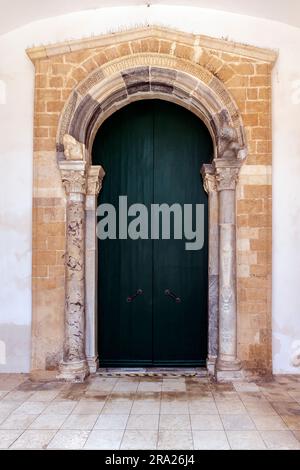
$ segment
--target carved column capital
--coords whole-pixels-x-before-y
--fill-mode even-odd
[[[238,181],[238,177],[241,165],[241,161],[230,161],[222,159],[216,159],[214,162],[217,191],[228,190],[235,190]]]
[[[218,191],[225,190],[233,190],[237,187],[236,186],[238,180],[238,177],[239,169],[233,168],[229,168],[219,169],[220,168],[216,169],[216,183]]]
[[[203,164],[200,171],[203,179],[203,185],[204,189],[208,194],[217,190],[216,183],[216,179],[214,169],[212,165],[210,164]]]
[[[101,190],[102,186],[102,181],[105,175],[105,172],[102,166],[90,166],[88,171],[87,182],[87,194],[97,196]]]
[[[81,161],[60,161],[59,164],[60,171],[61,173],[62,183],[65,189],[67,195],[73,193],[86,194],[87,189],[86,166],[85,162]]]

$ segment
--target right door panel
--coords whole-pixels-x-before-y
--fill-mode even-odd
[[[161,366],[192,366],[205,364],[207,352],[207,302],[208,280],[207,198],[200,175],[200,169],[203,162],[208,162],[212,151],[211,139],[206,128],[194,115],[184,109],[161,102],[156,102],[153,131],[154,139],[154,204],[166,203],[170,205],[176,203],[193,205],[193,221],[195,227],[195,204],[203,204],[205,221],[204,226],[204,247],[197,251],[189,251],[185,249],[186,240],[173,238],[172,231],[170,239],[161,239],[153,241],[153,364]],[[175,226],[171,216],[171,227]]]

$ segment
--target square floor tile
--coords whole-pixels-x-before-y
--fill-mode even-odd
[[[186,414],[181,415],[169,414],[171,415],[165,414],[161,414],[160,416],[159,425],[159,429],[162,430],[174,430],[178,431],[181,430],[185,430],[190,431],[191,427],[190,416]]]
[[[175,450],[186,450],[193,449],[193,445],[192,434],[190,431],[181,431],[161,430],[158,434],[158,444],[157,448],[159,449],[166,450],[170,449]]]
[[[34,392],[32,391],[22,391],[14,390],[10,392],[1,400],[6,401],[12,401],[23,402],[27,400],[32,396]]]
[[[46,449],[49,442],[54,436],[56,432],[55,430],[27,430],[18,438],[10,448],[11,449]]]
[[[143,392],[147,391],[160,392],[162,388],[162,382],[140,382],[140,383],[137,390],[139,391],[137,392]]]
[[[224,431],[201,431],[195,430],[194,432],[193,430],[194,449],[199,450],[226,450],[230,448],[226,435]]]
[[[262,402],[267,403],[268,401],[264,395],[260,392],[239,392],[239,396],[240,398],[244,403],[244,404],[249,402],[260,403]]]
[[[98,380],[94,380],[88,385],[88,389],[89,391],[110,392],[112,391],[116,384],[118,379],[112,378],[105,378],[107,379]]]
[[[0,430],[0,449],[8,449],[15,441],[24,431],[22,430]]]
[[[261,431],[260,433],[268,449],[286,450],[293,449],[300,449],[300,444],[293,433],[290,431]]]
[[[162,400],[161,403],[160,413],[163,414],[189,414],[189,410],[188,403],[187,401],[179,400]]]
[[[12,430],[21,429],[26,430],[36,417],[35,415],[19,414],[11,414],[4,420],[0,426],[1,429],[7,429]]]
[[[44,413],[47,414],[61,414],[66,415],[70,414],[75,407],[77,402],[73,401],[53,401],[45,408]]]
[[[81,414],[75,415],[77,414],[72,414],[67,417],[67,418],[63,424],[62,429],[86,430],[91,430],[93,427],[99,415],[95,414]]]
[[[67,430],[59,430],[54,437],[50,442],[47,448],[50,449],[82,449],[89,435],[89,431]]]
[[[142,415],[135,414],[131,414],[129,417],[126,428],[128,429],[135,430],[157,430],[158,428],[159,416],[158,414],[140,414]]]
[[[37,391],[32,394],[29,398],[28,401],[43,402],[49,402],[55,399],[58,395],[60,391],[61,390],[40,390],[42,391]]]
[[[128,419],[129,414],[101,414],[98,418],[95,424],[94,429],[107,430],[124,430],[126,426]]]
[[[104,406],[105,402],[104,400],[102,401],[93,401],[81,399],[76,405],[74,409],[73,407],[72,414],[100,414]]]
[[[16,409],[20,406],[20,403],[15,401],[3,401],[3,399],[0,403],[0,413],[4,413],[2,414],[9,412],[9,413],[15,410]]]
[[[119,381],[114,387],[113,391],[116,392],[135,392],[137,389],[139,384],[137,383],[139,382],[123,381]]]
[[[204,414],[192,414],[190,415],[192,430],[224,430],[223,425],[219,416],[220,415]]]
[[[234,382],[233,385],[236,391],[239,392],[259,392],[260,390],[258,386],[255,383],[251,382],[252,383],[246,382]]]
[[[236,450],[259,450],[266,449],[266,446],[260,435],[258,431],[227,431],[227,436],[231,449]]]
[[[11,413],[10,411],[0,411],[0,426],[3,422]]]
[[[250,415],[275,415],[277,414],[275,410],[268,401],[262,401],[260,402],[244,402],[245,407],[247,411]]]
[[[287,393],[289,392],[283,392],[282,390],[278,391],[269,390],[267,391],[264,390],[263,393],[267,400],[272,402],[277,401],[291,401],[291,396]]]
[[[289,392],[288,392],[290,396],[298,402],[300,399],[300,385],[299,383],[298,390],[289,390]]]
[[[213,396],[216,402],[221,401],[230,401],[231,403],[234,402],[240,402],[241,400],[238,393],[235,391],[213,391]]]
[[[125,450],[145,450],[143,449],[151,450],[155,450],[156,448],[158,436],[158,432],[156,431],[134,430],[130,430],[126,429],[122,441],[120,449]]]
[[[219,414],[218,410],[214,401],[193,401],[188,404],[190,414],[203,414],[207,415],[209,414],[214,415],[218,415]]]
[[[184,392],[186,391],[186,387],[185,383],[175,383],[169,382],[167,383],[163,382],[162,387],[162,391],[165,392]]]
[[[290,415],[284,416],[285,415],[281,415],[281,417],[290,430],[295,430],[295,431],[299,430],[300,432],[300,414],[299,416],[295,415],[294,416]]]
[[[160,411],[160,404],[161,406],[160,400],[152,400],[144,399],[146,400],[140,399],[134,401],[131,411],[131,414],[158,414]]]
[[[187,392],[187,398],[190,404],[191,403],[195,403],[210,402],[215,403],[215,401],[212,393],[210,392],[205,392],[201,393],[197,392],[193,392],[189,391],[191,392]]]
[[[103,415],[104,414],[108,413],[109,414],[129,414],[131,410],[133,403],[133,401],[129,400],[107,400],[102,410]]]
[[[272,407],[274,408],[279,415],[283,415],[300,416],[300,405],[296,402],[289,402],[285,401],[279,402],[275,401],[277,402],[271,402]]]
[[[108,450],[110,449],[117,450],[119,449],[124,432],[123,430],[93,430],[90,434],[84,448],[87,449],[99,449]]]
[[[221,419],[225,430],[232,431],[237,431],[256,430],[255,426],[253,422],[249,416],[245,414],[239,415],[229,415],[224,414],[226,415],[221,415]]]
[[[13,414],[29,414],[38,415],[42,413],[45,409],[47,405],[46,403],[42,402],[35,402],[31,401],[31,402],[28,401],[23,403],[17,408],[13,411]]]
[[[58,430],[62,425],[66,419],[68,415],[42,414],[41,414],[33,421],[29,427],[29,429],[53,430]]]
[[[300,431],[296,430],[298,431],[293,431],[293,433],[296,438],[299,442],[300,444]]]
[[[283,420],[278,416],[276,415],[254,415],[253,414],[252,419],[254,421],[255,425],[258,430],[282,430],[287,429],[287,427]]]
[[[246,408],[245,408],[244,404],[240,401],[232,401],[232,402],[228,400],[224,401],[220,401],[216,402],[216,404],[220,414],[227,414],[231,415],[236,414],[238,415],[243,414],[247,414]]]
[[[110,396],[113,392],[109,392],[91,391],[88,390],[82,394],[79,401],[83,400],[86,401],[92,401],[97,402],[100,404],[104,404],[105,402]],[[115,392],[118,393],[120,392]]]

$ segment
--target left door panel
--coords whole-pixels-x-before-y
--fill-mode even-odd
[[[148,366],[152,364],[152,240],[132,240],[128,238],[119,240],[106,239],[98,242],[99,281],[98,285],[99,331],[99,351],[100,367]],[[97,135],[93,152],[94,161],[102,165],[106,173],[98,203],[108,203],[114,206],[118,215],[119,196],[127,196],[128,206],[138,202],[150,207],[153,199],[153,117],[148,108],[149,103],[135,104],[118,112],[105,122]],[[134,296],[140,288],[142,294]],[[117,217],[117,235],[119,228],[119,221]],[[127,301],[128,297],[133,297],[132,302]]]

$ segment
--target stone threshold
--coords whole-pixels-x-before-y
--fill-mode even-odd
[[[173,378],[176,377],[207,377],[208,375],[206,368],[165,368],[158,368],[152,367],[154,368],[99,368],[95,375],[103,377],[167,377]]]

